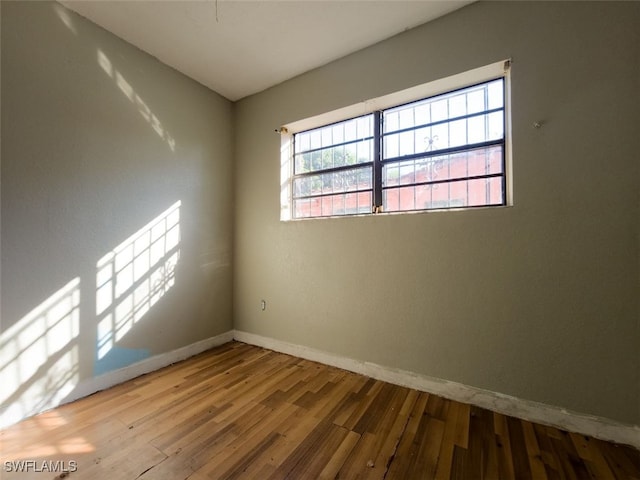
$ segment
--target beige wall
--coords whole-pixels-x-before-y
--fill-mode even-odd
[[[9,403],[18,402],[29,389],[42,389],[42,402],[68,379],[69,368],[76,369],[72,384],[147,357],[170,351],[231,329],[232,167],[232,103],[53,2],[2,2],[2,293],[2,350],[16,349],[17,362],[41,362],[37,356],[30,356],[31,340],[19,339],[30,325],[37,325],[38,342],[45,338],[47,358],[36,372],[21,379]],[[101,360],[97,363],[98,323],[105,315],[97,315],[97,261],[180,200],[180,258],[173,274],[169,268],[156,273],[151,285],[158,288],[155,303],[138,290],[134,298],[129,295],[151,277],[153,271],[138,265],[142,278],[104,308],[115,317],[126,318],[132,308],[128,302],[153,304]],[[65,301],[80,300],[68,316],[55,293],[59,292]],[[59,290],[75,280],[80,282],[71,293]],[[43,327],[47,322],[56,322],[58,331]],[[12,374],[21,369],[12,367],[2,372]],[[175,274],[173,286],[164,282]],[[79,331],[72,331],[77,317]]]
[[[237,329],[360,359],[633,424],[640,424],[640,315],[639,228],[640,215],[638,150],[640,25],[639,3],[479,2],[237,103],[235,140],[236,156],[234,272],[234,322]],[[273,132],[278,126],[503,59],[512,57],[513,153],[514,207],[458,212],[314,220],[284,223],[279,221],[279,136]],[[544,123],[542,130],[531,127],[536,120]],[[267,300],[267,310],[260,311],[260,299]]]
[[[638,139],[640,59],[640,6],[636,3],[477,3],[235,104],[229,102],[54,3],[2,3],[1,313],[3,351],[25,324],[41,322],[46,317],[80,324],[65,346],[57,342],[42,367],[23,381],[13,399],[57,376],[60,359],[73,350],[78,381],[143,358],[169,351],[234,328],[310,347],[630,423],[640,424],[640,217]],[[283,223],[279,221],[279,136],[272,132],[277,126],[510,57],[513,61],[514,207],[488,210],[318,220]],[[99,334],[96,298],[98,261],[179,200],[180,204],[180,256],[174,283],[113,348],[107,361],[96,362]],[[71,313],[50,308],[57,292],[76,280],[60,297],[72,302]],[[126,292],[107,307],[112,315],[129,296]],[[534,121],[545,122],[542,130],[531,128]]]

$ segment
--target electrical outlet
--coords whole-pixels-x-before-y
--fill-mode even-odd
[[[261,310],[266,310],[266,302],[265,300],[261,300]]]

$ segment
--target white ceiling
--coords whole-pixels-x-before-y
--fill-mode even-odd
[[[278,1],[274,0],[140,1],[87,1],[61,0],[64,5],[111,32],[229,99],[234,101],[273,86],[288,79],[460,8],[474,0],[414,1],[396,0],[373,1],[365,0],[314,0]]]

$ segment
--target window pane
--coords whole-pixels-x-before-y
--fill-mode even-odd
[[[423,126],[436,122],[445,121],[504,107],[504,82],[502,78],[487,83],[470,87],[457,91],[432,97],[416,102],[389,109],[383,112],[384,125],[383,133],[392,133],[398,130]]]
[[[502,79],[498,79],[488,84],[487,88],[488,94],[488,109],[502,108],[504,105],[504,83]]]
[[[427,124],[431,122],[430,112],[430,108],[428,104],[417,104],[415,107],[415,121],[417,125],[422,125]]]
[[[466,95],[464,92],[453,96],[449,98],[449,118],[459,117],[467,114],[466,101]]]
[[[426,152],[458,147],[470,144],[499,140],[504,137],[504,111],[498,111],[490,114],[478,115],[435,125],[431,127],[423,127],[399,133],[384,135],[383,140],[383,153],[385,159],[389,159]]]
[[[399,128],[402,129],[409,128],[415,126],[413,111],[414,110],[412,107],[408,107],[399,111]]]
[[[471,150],[445,155],[415,159],[399,162],[391,162],[383,166],[383,187],[456,179],[481,175],[502,174],[502,146],[496,146]]]
[[[472,117],[467,119],[467,124],[468,140],[470,144],[476,143],[480,143],[485,141],[487,137],[486,133],[487,125],[487,117],[483,115],[484,116],[480,116]]]
[[[431,103],[431,111],[432,121],[436,122],[444,120],[449,118],[448,111],[448,104],[446,99],[438,100]]]
[[[399,139],[399,135],[392,135],[388,137],[385,137],[384,146],[384,150],[383,154],[385,158],[391,158],[396,157],[400,155],[399,144],[400,146]]]
[[[344,145],[337,147],[331,149],[331,153],[333,161],[333,167],[339,167],[343,166],[348,165],[346,158],[347,151]]]
[[[384,114],[384,132],[391,132],[399,129],[399,115],[397,111],[392,111]]]
[[[317,129],[315,130],[310,132],[310,148],[313,149],[320,148],[321,146],[321,136],[320,131],[321,130]]]
[[[318,170],[322,168],[322,152],[320,151],[314,151],[310,154],[311,162],[311,170],[313,171]]]
[[[295,135],[295,147],[297,151],[305,151],[310,149],[310,134],[307,132]]]
[[[334,167],[334,164],[333,149],[329,149],[325,150],[321,150],[321,157],[322,159],[321,164],[321,168],[324,169],[330,169]]]
[[[335,124],[295,134],[294,139],[294,175],[360,163],[373,162],[373,115],[367,115]]]
[[[373,161],[373,140],[365,140],[356,143],[323,149],[307,153],[303,153],[295,155],[294,173],[298,174],[348,165],[353,165],[357,163],[365,163]]]
[[[468,143],[467,136],[467,119],[462,119],[449,123],[449,147],[455,147],[464,145]]]
[[[372,196],[371,192],[360,192],[356,193],[339,194],[307,199],[294,199],[294,210],[296,218],[303,218],[327,216],[350,215],[366,213],[370,213],[372,204]]]
[[[486,97],[485,93],[486,89],[482,87],[470,90],[466,95],[468,114],[471,114],[481,112],[487,110],[487,104]]]
[[[331,147],[337,144],[365,139],[373,136],[373,115],[369,114],[364,116],[351,119],[342,122],[294,134],[294,142],[296,153],[303,153],[309,150]]]
[[[502,138],[504,135],[504,128],[503,111],[498,111],[500,112],[495,112],[489,115],[488,122],[489,126],[488,131],[487,140],[496,140]]]
[[[414,139],[414,135],[412,131],[406,131],[408,132],[403,132],[399,134],[400,153],[401,156],[408,155],[412,154],[416,152],[416,147]]]
[[[364,163],[373,161],[373,140],[368,140],[366,141],[362,141],[357,144],[357,163]]]
[[[311,217],[311,204],[310,206],[311,199],[297,199],[293,201],[294,205],[294,216],[297,218],[304,218]]]
[[[328,128],[324,128],[321,130],[322,140],[322,146],[324,147],[333,145],[333,138],[332,133],[333,129],[330,127],[326,127]]]
[[[357,132],[355,120],[349,120],[351,121],[344,122],[345,134],[345,141],[352,141],[356,139],[357,137]]]
[[[371,213],[373,201],[371,192],[361,192],[351,195],[356,197],[356,205],[357,213],[361,214],[364,213]]]
[[[333,193],[368,189],[372,188],[372,167],[361,167],[333,172],[323,173],[296,178],[294,181],[294,196],[298,197],[316,195],[321,195]]]
[[[332,127],[332,129],[333,139],[334,143],[342,143],[344,140],[344,126],[341,124],[337,124]]]
[[[357,123],[357,134],[358,132],[357,138],[360,139],[369,137],[373,136],[373,115],[369,115],[356,119]]]
[[[496,205],[503,205],[502,177],[496,177],[479,179],[455,181],[446,183],[431,185],[419,185],[385,189],[383,193],[383,200],[384,210],[389,212],[428,209],[437,209]]]
[[[503,153],[501,147],[492,147],[492,148],[472,150],[473,151],[466,152],[468,169],[468,176],[486,175],[488,174],[503,173]]]

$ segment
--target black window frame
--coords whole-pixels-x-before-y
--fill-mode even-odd
[[[505,74],[425,97],[371,112],[297,132],[292,135],[292,169],[290,177],[291,187],[291,219],[336,217],[387,213],[406,213],[420,211],[449,210],[498,207],[507,205],[508,194],[507,167],[508,120],[507,75]],[[498,112],[502,112],[502,136],[496,139],[427,151],[385,158],[384,139],[389,136],[476,117],[486,116]],[[384,186],[383,170],[386,165],[419,159],[431,159],[442,156],[492,148],[499,147],[501,151],[501,163],[499,172],[409,183],[392,186]],[[499,202],[475,205],[451,206],[449,197],[449,206],[394,210],[390,212],[383,209],[384,191],[400,188],[438,185],[486,179],[501,178],[501,197]],[[459,92],[481,86],[486,86],[498,80],[502,80],[502,103],[500,107],[488,108],[474,113],[451,117],[445,119],[384,132],[384,116],[386,112],[410,105],[435,101],[440,97],[446,98]],[[370,140],[373,142],[373,157],[372,161],[296,173],[296,156],[307,153]],[[364,189],[306,195],[296,195],[294,186],[296,181],[305,177],[354,170],[371,167],[371,188]],[[299,135],[366,117],[373,117],[373,135],[359,139],[306,150],[298,151],[296,139]],[[371,192],[372,204],[369,211],[353,212],[326,215],[296,216],[296,200],[328,197],[341,194]]]

